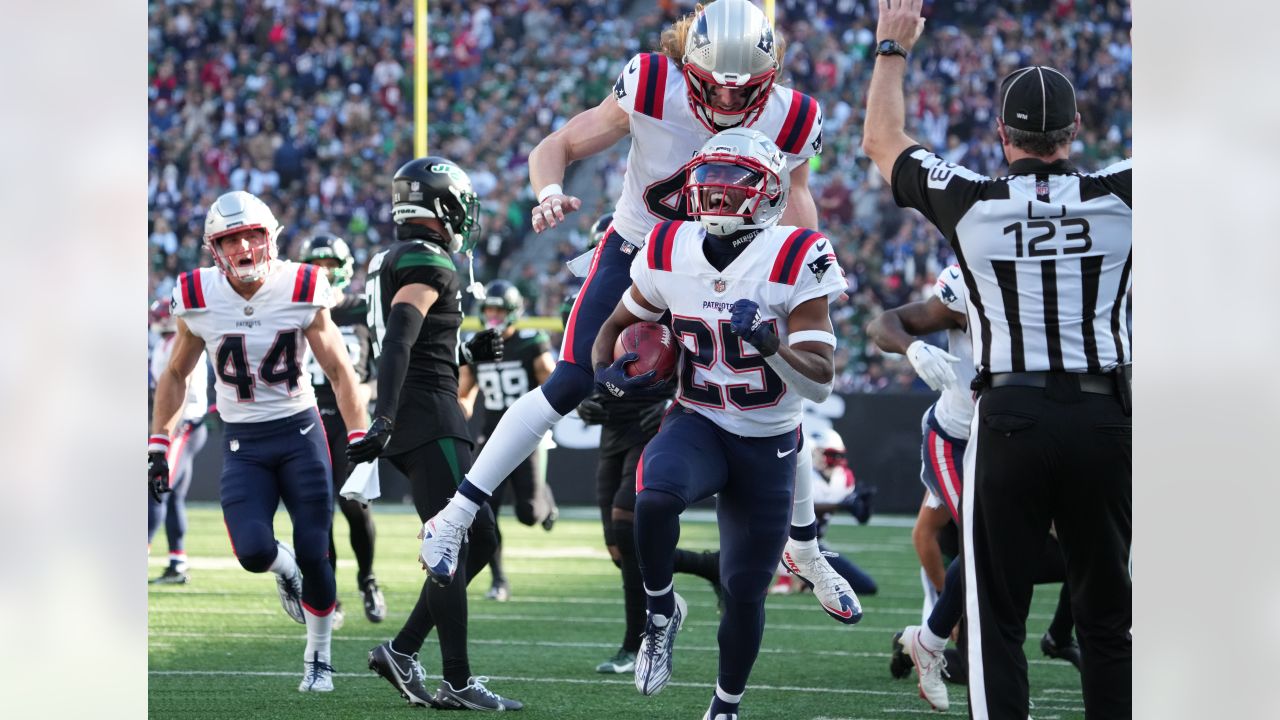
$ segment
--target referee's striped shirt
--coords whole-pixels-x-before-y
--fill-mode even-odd
[[[946,161],[919,145],[900,154],[892,172],[892,187],[897,205],[918,209],[948,238],[959,260],[969,294],[969,323],[977,368],[994,373],[1032,371],[1100,372],[1131,361],[1127,294],[1131,286],[1132,252],[1131,159],[1092,174],[1080,174],[1067,160],[1049,164],[1033,158],[1012,162],[1009,176],[991,179]]]

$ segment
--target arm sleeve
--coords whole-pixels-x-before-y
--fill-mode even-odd
[[[991,183],[991,179],[949,162],[918,144],[903,151],[894,164],[891,183],[894,199],[898,206],[912,208],[919,211],[949,239],[954,240],[956,224],[981,197]]]
[[[801,304],[816,297],[826,296],[829,302],[836,300],[848,287],[844,272],[839,263],[832,244],[826,237],[819,236],[818,240],[810,245],[803,259],[805,266],[801,268],[794,289],[787,302],[785,309],[788,315]]]
[[[412,346],[416,340],[425,319],[418,309],[411,304],[402,302],[392,305],[378,363],[377,398],[373,417],[386,417],[394,423],[399,403],[399,394],[408,368]]]

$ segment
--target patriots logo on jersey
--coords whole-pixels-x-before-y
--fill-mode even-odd
[[[621,100],[626,97],[627,93],[625,87],[624,77],[620,75],[615,83],[613,87],[613,91],[617,99]]]
[[[808,267],[814,275],[817,281],[821,282],[825,274],[832,264],[832,255],[821,255],[812,262],[808,264]]]

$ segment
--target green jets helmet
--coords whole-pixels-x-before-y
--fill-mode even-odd
[[[413,217],[435,218],[445,226],[449,252],[465,252],[471,250],[479,239],[480,225],[479,221],[480,203],[467,174],[453,162],[441,156],[430,156],[410,161],[397,170],[392,182],[393,201],[392,218],[398,226]]]
[[[519,319],[522,315],[524,302],[523,297],[516,286],[505,280],[493,280],[485,287],[485,296],[479,304],[479,311],[482,324],[487,328],[504,330]],[[490,308],[496,308],[505,311],[504,319],[499,323],[491,325],[487,320],[485,310]]]
[[[313,263],[317,260],[326,259],[334,259],[340,263],[338,267],[329,270],[328,277],[331,286],[338,290],[348,286],[352,278],[354,269],[354,258],[346,241],[339,237],[328,233],[318,233],[303,241],[298,252],[298,261],[304,263]]]

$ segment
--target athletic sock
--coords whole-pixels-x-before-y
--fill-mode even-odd
[[[926,649],[932,652],[940,652],[945,649],[947,642],[947,638],[938,636],[926,625],[920,629],[919,636],[920,644]]]
[[[802,528],[813,524],[815,528],[813,537],[816,537],[816,517],[813,498],[813,479],[812,456],[807,448],[801,448],[797,453],[797,463],[791,522],[794,531],[796,527]],[[792,537],[796,539],[807,539],[795,536],[793,531]]]
[[[718,681],[708,713],[708,716],[713,720],[719,715],[731,716],[737,714],[743,693],[733,694],[727,692],[723,690]]]
[[[321,662],[329,663],[331,656],[330,652],[333,616],[333,607],[331,607],[321,615],[304,606],[304,614],[307,638],[304,658],[309,661],[315,659],[317,653]]]
[[[675,606],[673,583],[659,590],[652,590],[646,586],[645,591],[647,598],[647,608],[655,625],[663,628],[674,614]]]
[[[298,570],[298,566],[293,555],[283,550],[277,541],[277,556],[268,569],[272,572],[283,577],[292,577]]]
[[[525,394],[507,409],[466,475],[466,483],[487,497],[492,494],[512,471],[535,451],[544,436],[563,416],[554,410],[539,387]],[[480,501],[470,499],[475,508],[458,501],[460,495],[456,494],[449,503],[473,518]]]

